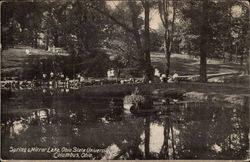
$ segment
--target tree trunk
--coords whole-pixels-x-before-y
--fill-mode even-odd
[[[173,124],[170,122],[171,138],[172,147],[173,151],[172,157],[174,160],[176,155],[175,154],[175,145],[174,147],[175,143],[174,144],[175,141],[174,137]]]
[[[117,78],[120,78],[120,74],[121,72],[120,68],[118,68],[117,73]]]
[[[150,158],[148,157],[150,152],[149,146],[150,142],[150,116],[149,116],[145,118],[145,149],[144,147],[145,151],[144,149],[145,153],[145,158]]]
[[[238,51],[237,42],[235,45],[235,63],[239,62],[238,61]]]
[[[167,30],[165,30],[164,35],[164,45],[165,59],[165,67],[164,72],[165,70],[166,79],[168,78],[170,71],[170,53],[168,40],[167,36],[168,38]]]
[[[133,1],[129,2],[128,1],[128,5],[131,12],[132,27],[133,31],[132,34],[134,35],[134,39],[136,43],[137,49],[138,54],[139,58],[140,69],[145,69],[146,64],[144,54],[144,52],[141,40],[141,36],[139,32],[139,26],[137,21],[138,19],[138,15],[136,13],[135,5]],[[146,71],[143,71],[143,76],[147,76],[146,73]]]
[[[207,72],[206,66],[206,61],[208,45],[208,28],[209,24],[208,19],[208,0],[203,0],[202,11],[203,9],[202,18],[201,34],[200,51],[200,81],[202,82],[206,82],[207,80],[207,76],[206,72]]]
[[[145,64],[144,53],[141,41],[139,32],[137,31],[139,30],[135,30],[133,33],[135,42],[136,42],[137,51],[140,59],[139,60],[141,68],[142,66],[143,68]]]
[[[250,74],[250,65],[249,64],[250,64],[250,55],[248,51],[248,55],[247,55],[246,59],[248,59],[246,60],[246,71],[248,75]],[[248,50],[249,51],[249,50]]]
[[[149,19],[150,9],[149,2],[150,1],[146,0],[144,5],[145,13],[145,32],[144,39],[145,39],[144,43],[145,43],[144,45],[145,51],[144,55],[146,72],[145,73],[146,77],[146,81],[148,81],[152,79],[151,70],[152,72],[151,68],[150,51],[150,41],[149,24]]]
[[[35,32],[34,35],[34,48],[37,48],[38,47],[37,43],[38,45],[38,34],[37,30],[33,31]]]
[[[243,62],[244,58],[243,53],[241,50],[241,52],[240,65],[243,66]]]
[[[84,24],[88,24],[88,11],[86,7],[86,5],[84,5],[84,11],[82,12],[84,12],[83,16],[83,20]],[[84,44],[86,51],[89,51],[89,40],[86,34],[84,34],[84,39],[83,37],[84,41]]]
[[[169,159],[169,140],[170,136],[169,138],[170,128],[170,123],[168,118],[166,118],[163,126],[164,126],[164,139],[162,147],[160,153],[160,157],[164,159]]]
[[[53,42],[55,47],[58,47],[60,45],[58,43],[60,42],[58,40],[59,36],[56,32],[54,35],[54,42]]]
[[[168,78],[170,71],[170,57],[172,49],[173,35],[175,29],[174,25],[176,13],[176,9],[177,3],[176,1],[172,1],[173,5],[173,18],[171,24],[171,30],[169,30],[169,23],[168,16],[169,16],[168,12],[169,1],[165,0],[163,0],[159,2],[159,9],[160,17],[164,27],[164,43],[165,61],[165,67],[164,69],[166,77],[166,82],[168,79]]]
[[[225,64],[225,43],[223,38],[222,47],[222,55],[223,61]]]
[[[232,62],[233,61],[233,57],[232,50],[230,53],[229,62]]]
[[[178,42],[178,54],[181,54],[180,47],[180,42]]]
[[[49,47],[49,40],[50,42],[49,37],[49,31],[47,31],[46,42],[46,47],[45,47],[47,51]]]

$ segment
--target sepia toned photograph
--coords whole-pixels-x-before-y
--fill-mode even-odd
[[[3,0],[1,4],[1,140],[1,160],[10,160],[211,160],[250,161],[249,107],[250,95],[250,29],[250,3],[246,0],[86,0]]]

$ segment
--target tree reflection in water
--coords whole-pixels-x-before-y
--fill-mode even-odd
[[[249,142],[248,136],[249,132],[249,99],[246,97],[244,106],[206,103],[195,106],[189,105],[176,107],[170,114],[166,115],[137,116],[121,114],[119,120],[113,119],[106,122],[102,120],[108,114],[111,119],[109,104],[110,99],[93,99],[95,100],[82,99],[76,96],[71,97],[54,95],[49,97],[46,95],[37,97],[38,94],[34,93],[34,97],[30,97],[25,98],[25,95],[16,96],[14,101],[7,101],[1,106],[4,113],[1,130],[2,136],[2,153],[6,159],[13,158],[48,159],[52,158],[50,154],[35,153],[28,156],[24,154],[11,154],[8,150],[10,146],[21,147],[30,147],[34,146],[41,147],[75,147],[104,149],[105,152],[91,155],[93,156],[85,159],[246,159]]]
[[[249,142],[248,136],[249,132],[249,119],[248,112],[249,100],[247,97],[244,106],[223,106],[215,104],[211,105],[207,103],[198,108],[186,107],[178,109],[181,111],[175,111],[168,115],[158,117],[150,116],[144,118],[144,131],[142,135],[142,141],[140,144],[140,150],[143,155],[143,159],[246,159]],[[160,147],[162,149],[156,149]]]

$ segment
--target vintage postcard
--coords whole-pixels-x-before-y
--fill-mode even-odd
[[[6,0],[1,3],[1,160],[15,160],[176,160],[235,160],[246,161],[250,160],[249,106],[250,89],[249,46],[250,35],[249,24],[249,2],[244,0],[81,0]]]

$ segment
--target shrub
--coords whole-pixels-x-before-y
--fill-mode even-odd
[[[128,95],[124,97],[124,104],[132,103],[130,104],[142,103],[146,101],[144,100],[146,100],[144,96],[140,95],[132,94],[130,95]]]
[[[139,91],[137,86],[134,91],[133,91],[131,95],[128,95],[124,97],[124,104],[128,104],[128,103],[132,104],[143,103],[146,101],[146,98],[143,96],[139,94]]]

